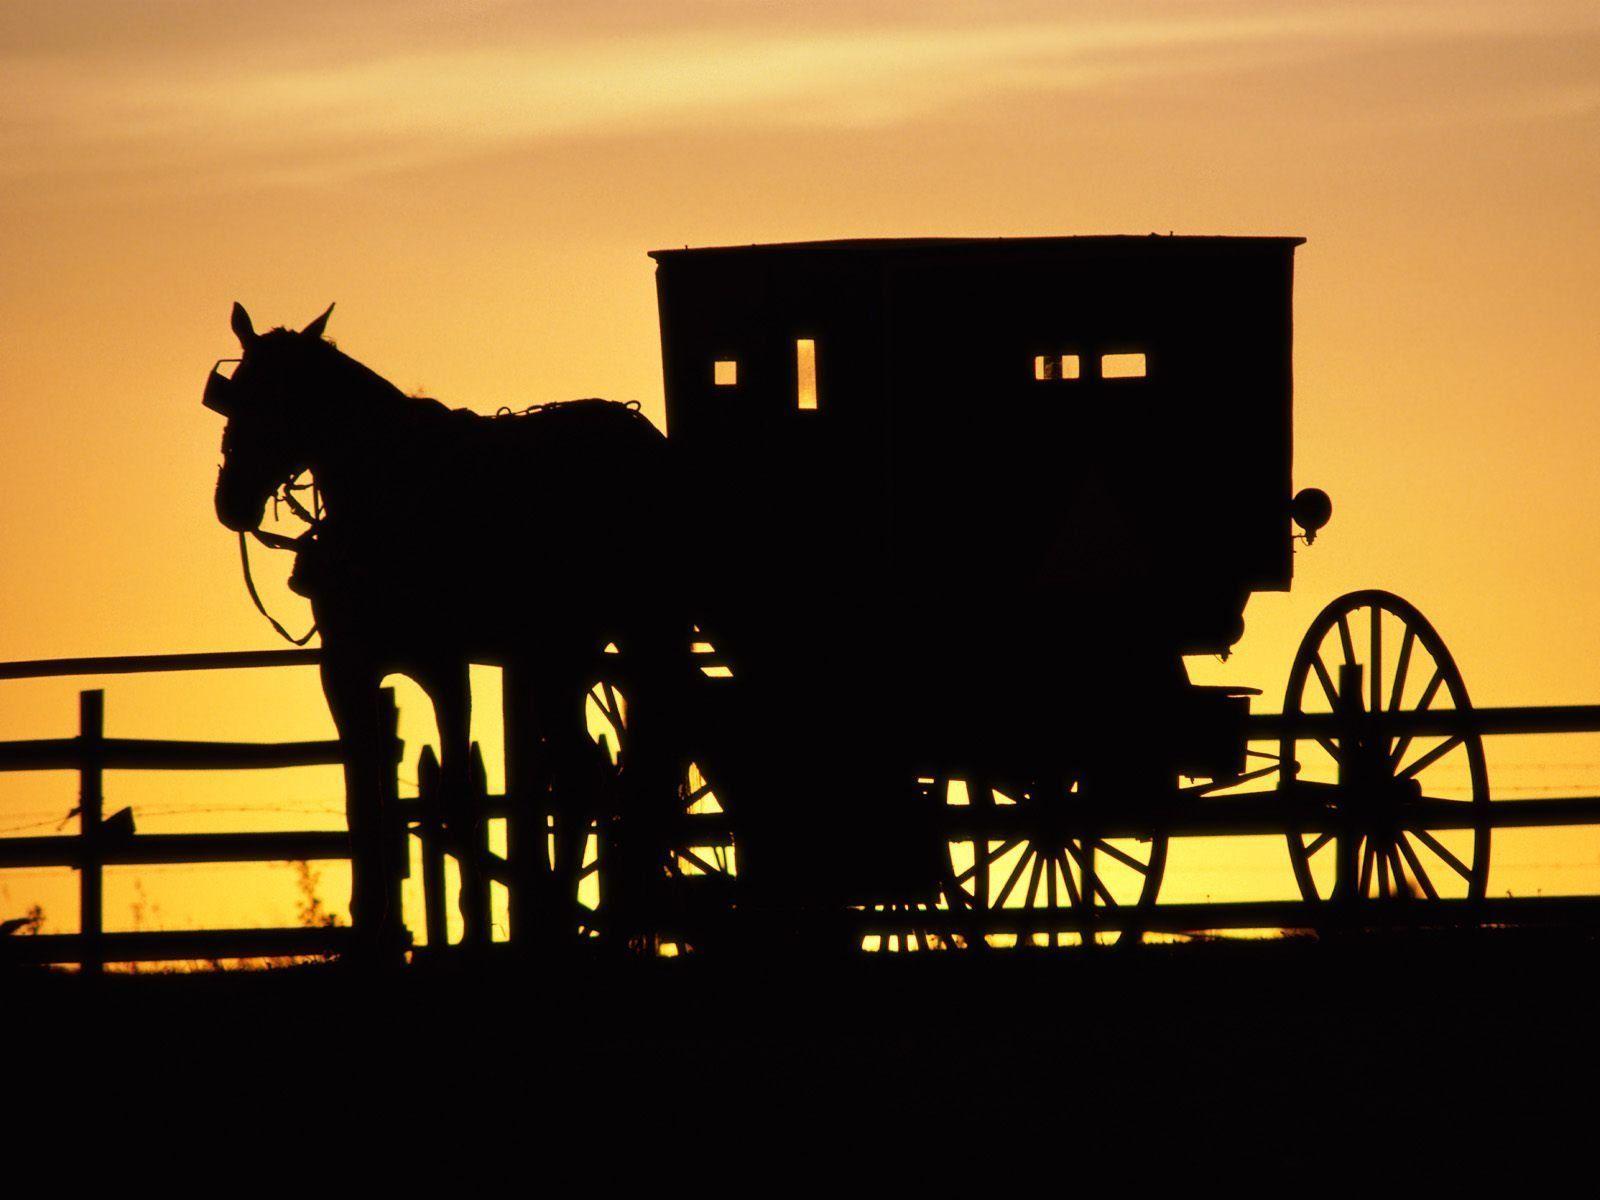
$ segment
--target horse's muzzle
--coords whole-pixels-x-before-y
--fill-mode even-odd
[[[223,526],[234,532],[247,532],[258,528],[264,518],[266,502],[265,498],[246,498],[233,495],[225,485],[224,477],[219,476],[214,499],[216,515]]]

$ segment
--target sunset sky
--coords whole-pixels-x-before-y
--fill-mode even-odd
[[[662,385],[650,248],[862,236],[1150,233],[1297,235],[1295,482],[1333,496],[1333,524],[1298,560],[1295,591],[1253,599],[1239,652],[1226,664],[1194,663],[1196,678],[1261,686],[1275,710],[1298,636],[1326,601],[1357,586],[1398,591],[1432,617],[1480,704],[1600,702],[1600,473],[1595,470],[1600,344],[1600,9],[1591,1],[960,3],[949,1],[586,3],[11,0],[0,17],[0,659],[274,646],[240,584],[236,545],[210,508],[222,421],[198,403],[207,368],[236,349],[226,318],[237,298],[265,325],[302,325],[337,300],[330,336],[399,386],[481,411],[590,394],[637,400],[659,421]],[[330,736],[313,672],[108,681],[112,734],[256,739]],[[337,826],[337,783],[309,772],[248,780],[113,778],[107,808],[133,803],[143,830]],[[222,890],[225,874],[179,870],[138,880],[168,924],[290,920],[294,886],[283,870]],[[1491,775],[1501,795],[1600,790],[1600,745],[1572,738],[1548,747],[1491,746]],[[1581,835],[1507,837],[1491,892],[1600,882],[1600,849]],[[67,735],[76,720],[76,681],[0,684],[0,739]],[[0,831],[49,831],[72,804],[72,780],[0,778]],[[71,927],[69,877],[0,876],[0,919],[43,895],[55,928]],[[1182,880],[1173,849],[1171,895],[1233,894],[1225,861]],[[267,588],[290,625],[304,628],[310,614],[278,585]],[[131,876],[107,892],[112,904],[139,904]],[[281,581],[288,567],[261,552],[260,574]],[[413,740],[424,724],[407,692]]]

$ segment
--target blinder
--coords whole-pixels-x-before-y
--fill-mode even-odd
[[[242,360],[237,358],[222,358],[215,363],[208,377],[203,394],[203,405],[208,408],[226,417],[231,416],[233,407],[232,395],[233,381],[230,375],[223,374],[221,368],[227,364],[232,364],[236,367]]]

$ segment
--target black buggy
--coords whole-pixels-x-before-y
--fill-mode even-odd
[[[697,654],[705,685],[692,709],[686,803],[667,871],[711,895],[759,909],[901,908],[930,913],[929,945],[1023,937],[1051,942],[1106,938],[1131,925],[1126,910],[1154,903],[1166,860],[1166,825],[1192,798],[1259,775],[1246,761],[1250,689],[1192,686],[1183,656],[1228,653],[1241,636],[1250,594],[1290,587],[1295,538],[1313,538],[1331,511],[1325,494],[1292,487],[1292,238],[1146,237],[847,241],[656,251],[668,435],[687,478]],[[593,692],[593,729],[627,741],[614,688]],[[1408,657],[1427,623],[1400,613]],[[1296,868],[1313,892],[1309,861],[1322,847],[1302,845]],[[1396,612],[1369,605],[1374,640]],[[979,918],[1026,915],[997,934]],[[1321,633],[1348,628],[1349,612],[1327,616]],[[1303,691],[1316,645],[1295,666]]]

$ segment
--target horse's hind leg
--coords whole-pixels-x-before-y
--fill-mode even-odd
[[[432,700],[440,741],[440,774],[449,828],[449,841],[455,852],[460,870],[459,910],[463,921],[465,944],[479,944],[489,942],[489,881],[482,868],[487,846],[484,815],[472,787],[470,730],[471,700],[469,668],[465,662],[452,662],[416,670],[413,674]]]
[[[548,651],[538,657],[536,668],[517,677],[532,726],[522,733],[538,747],[527,797],[538,807],[547,808],[554,836],[550,880],[552,886],[551,905],[542,916],[546,932],[566,936],[586,922],[578,902],[594,819],[599,816],[610,763],[586,732],[585,711],[590,665],[585,658],[558,650]]]

